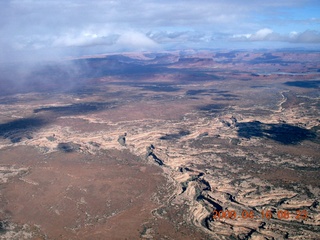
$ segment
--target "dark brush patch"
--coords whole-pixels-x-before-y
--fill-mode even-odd
[[[209,95],[213,93],[222,94],[226,94],[230,91],[223,90],[213,89],[196,89],[194,90],[188,90],[186,93],[186,95],[192,96],[197,95]]]
[[[268,139],[287,145],[295,145],[305,140],[312,140],[316,139],[317,134],[313,131],[303,128],[287,124],[266,124],[258,121],[249,122],[237,123],[238,131],[238,136],[249,139],[253,137],[263,138]]]
[[[179,133],[167,134],[159,138],[161,140],[174,140],[179,139],[184,136],[186,136],[190,134],[190,131],[186,130],[180,130],[182,131],[177,132]]]
[[[4,221],[0,221],[0,235],[6,233],[7,229],[8,229],[8,225],[9,225],[7,221],[3,220]]]
[[[236,57],[238,52],[236,51],[229,51],[231,52],[221,53],[223,52],[219,53],[216,53],[215,56],[217,58],[234,58]]]
[[[303,88],[320,88],[320,80],[314,80],[312,81],[295,81],[285,82],[284,84],[288,86],[298,87]]]
[[[256,73],[251,73],[250,76],[256,77],[260,77],[260,75]]]
[[[25,99],[21,99],[17,97],[7,96],[5,97],[1,97],[0,100],[0,105],[14,104],[17,103],[21,102],[25,102]],[[0,93],[0,95],[5,95],[1,93]]]
[[[221,77],[216,75],[211,74],[204,72],[187,70],[183,72],[180,72],[179,77],[181,82],[206,82],[222,80],[225,79]]]
[[[198,110],[204,111],[212,113],[217,113],[222,111],[229,105],[223,104],[210,104],[206,105],[198,107]]]
[[[186,95],[192,96],[197,95],[204,93],[208,92],[206,91],[208,90],[199,89],[201,90],[188,90],[186,93]]]
[[[176,72],[177,70],[166,68],[165,65],[158,64],[155,66],[147,63],[147,61],[136,60],[126,57],[114,57],[110,56],[105,58],[94,58],[78,60],[74,61],[74,64],[78,66],[85,66],[86,69],[85,76],[89,78],[98,77],[119,75],[123,76],[127,76],[131,78],[134,77],[139,77],[144,76],[147,74],[154,74],[168,72]]]
[[[213,93],[222,94],[227,93],[230,91],[224,90],[210,89],[209,88],[208,92]]]
[[[212,98],[212,100],[217,101],[232,101],[236,100],[236,101],[241,99],[237,98],[225,98],[219,97],[221,98]]]
[[[182,89],[170,83],[152,82],[143,82],[143,83],[135,81],[122,81],[120,82],[113,82],[109,84],[112,85],[128,86],[132,87],[141,88],[144,90],[156,92],[176,92]]]
[[[155,92],[176,92],[180,90],[180,88],[168,85],[138,85],[135,87],[143,88],[141,89]]]
[[[177,62],[181,64],[200,63],[200,64],[203,63],[209,63],[213,62],[213,59],[207,58],[203,58],[187,57],[180,57],[179,61]]]
[[[66,153],[74,152],[79,150],[80,149],[80,145],[78,144],[76,144],[72,142],[68,142],[66,143],[59,143],[57,147],[58,149],[59,150]]]
[[[0,124],[0,136],[6,139],[8,139],[13,143],[21,142],[22,138],[28,138],[28,139],[32,138],[31,136],[31,132],[42,127],[48,123],[45,120],[37,118],[24,118],[22,119],[14,120],[6,123]]]
[[[65,106],[57,106],[45,107],[37,109],[34,110],[34,113],[37,113],[45,111],[53,112],[54,113],[58,113],[62,115],[67,115],[82,114],[99,111],[104,109],[113,107],[113,104],[109,103],[99,102],[90,102],[86,103],[78,103]]]
[[[76,96],[84,96],[88,95],[97,94],[105,93],[107,90],[105,88],[101,88],[101,86],[97,87],[87,86],[79,86],[81,87],[76,87],[68,91],[66,91],[66,94],[70,94]],[[109,92],[108,94],[110,94]]]
[[[233,94],[226,94],[222,93],[224,94],[217,94],[226,98],[234,98],[239,97],[237,95]]]

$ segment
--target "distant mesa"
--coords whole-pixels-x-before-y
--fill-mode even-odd
[[[317,136],[315,132],[307,129],[287,124],[282,123],[276,124],[266,124],[259,121],[254,121],[248,122],[237,123],[238,131],[238,136],[240,137],[249,139],[253,137],[264,138],[270,139],[286,145],[295,145],[305,140],[314,140]]]
[[[256,58],[249,61],[249,63],[254,64],[283,64],[290,63],[289,61],[285,61],[278,56],[273,55],[270,53],[265,53],[261,56]]]

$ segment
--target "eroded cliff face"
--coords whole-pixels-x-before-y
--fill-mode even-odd
[[[290,69],[290,64],[273,66],[262,63],[251,63],[260,56],[255,53],[247,56],[247,62],[240,61],[239,55],[232,60],[235,64],[213,60],[197,62],[186,59],[182,61],[176,55],[167,62],[169,71],[156,72],[134,75],[123,75],[93,79],[97,88],[81,94],[54,94],[28,93],[6,98],[6,104],[1,104],[0,147],[0,177],[2,206],[1,211],[0,239],[9,236],[19,239],[42,238],[87,239],[90,235],[102,240],[108,235],[112,239],[130,237],[131,232],[138,239],[318,239],[320,230],[319,183],[319,99],[314,86],[303,87],[297,78],[311,79],[319,75],[313,72],[307,75],[306,66],[299,62],[291,66],[301,75],[285,75]],[[260,74],[262,68],[268,69],[270,74]],[[138,83],[129,82],[128,77],[135,77]],[[179,75],[178,71],[186,71],[189,75]],[[280,69],[281,74],[274,74],[275,68]],[[148,64],[158,64],[153,60],[149,60]],[[190,68],[200,74],[190,73]],[[313,67],[320,63],[310,62]],[[198,55],[191,58],[202,58]]]

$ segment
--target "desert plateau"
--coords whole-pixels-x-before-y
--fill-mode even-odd
[[[293,240],[320,239],[320,164],[320,53],[316,51],[281,49],[283,50],[209,50],[149,51],[91,55],[55,62],[42,62],[27,77],[29,81],[14,85],[4,76],[20,66],[10,65],[0,67],[3,74],[0,90],[0,239],[70,240],[83,239],[107,240],[112,239],[198,240],[213,239],[226,240],[241,239],[289,239]]]

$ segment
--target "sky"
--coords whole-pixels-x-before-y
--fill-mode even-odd
[[[320,0],[179,0],[52,0],[1,0],[0,5],[0,62],[44,60],[43,59],[127,51],[157,51],[179,49],[233,49],[276,48],[295,48],[320,49]]]

